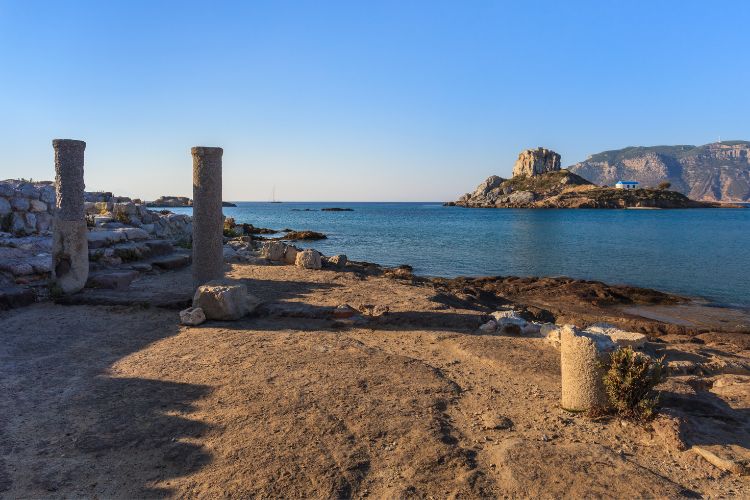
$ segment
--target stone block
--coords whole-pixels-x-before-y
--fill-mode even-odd
[[[10,203],[6,198],[2,197],[0,197],[0,215],[5,215],[9,214],[12,210],[11,204]]]
[[[133,270],[124,270],[120,271],[104,272],[93,274],[88,279],[86,286],[90,288],[121,290],[127,289],[134,279],[138,276],[138,272]]]
[[[10,200],[11,207],[14,211],[18,211],[23,212],[30,210],[30,202],[28,198],[20,197],[15,197]]]
[[[198,287],[193,299],[193,307],[201,307],[207,319],[222,320],[237,320],[252,312],[257,306],[259,302],[255,297],[249,294],[245,285],[222,281],[212,281]]]
[[[295,265],[302,268],[309,269],[321,269],[322,265],[321,254],[315,250],[311,249],[305,249],[296,255]]]
[[[276,241],[269,241],[263,243],[261,250],[261,256],[270,260],[275,261],[282,261],[284,258],[286,248],[286,244]]]
[[[192,326],[196,326],[201,324],[206,321],[206,317],[204,312],[202,308],[198,307],[191,307],[180,311],[180,321],[183,325]]]
[[[285,263],[294,265],[296,263],[296,259],[297,255],[300,251],[300,250],[293,246],[287,245],[285,249],[284,256],[284,261]]]
[[[112,245],[126,240],[126,234],[116,230],[93,230],[88,232],[87,237],[89,248],[99,248]]]

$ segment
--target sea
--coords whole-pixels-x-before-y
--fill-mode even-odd
[[[389,266],[409,264],[417,275],[446,277],[467,276],[562,276],[646,287],[698,298],[717,304],[750,308],[750,209],[597,210],[591,209],[472,209],[444,206],[439,202],[382,203],[302,202],[234,202],[239,206],[224,208],[224,214],[239,222],[280,231],[284,229],[320,231],[329,236],[325,240],[297,243],[301,247],[312,247],[327,255],[344,253],[352,260],[372,262]],[[173,212],[191,214],[192,208],[171,208]],[[321,211],[332,207],[352,209],[348,211]]]

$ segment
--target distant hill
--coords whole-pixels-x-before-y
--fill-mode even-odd
[[[727,141],[699,146],[686,145],[641,147],[630,147],[618,150],[607,151],[590,156],[587,160],[570,166],[569,170],[596,184],[613,186],[618,180],[637,180],[645,187],[655,186],[664,181],[670,182],[672,190],[678,191],[695,200],[728,202],[733,201],[750,202],[750,141]]]

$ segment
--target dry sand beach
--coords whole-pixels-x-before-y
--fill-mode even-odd
[[[180,326],[176,309],[157,307],[41,303],[0,313],[0,493],[6,497],[249,497],[464,497],[748,497],[750,492],[746,467],[750,448],[750,336],[744,333],[670,324],[621,311],[623,307],[685,307],[662,293],[568,280],[424,280],[403,269],[383,269],[351,263],[341,270],[309,270],[287,265],[232,265],[227,277],[243,283],[264,302],[253,315],[235,322],[209,321],[197,327]],[[477,328],[492,310],[508,303],[530,315],[585,325],[601,317],[649,334],[648,350],[665,355],[675,369],[663,386],[662,413],[653,423],[635,424],[612,418],[594,419],[560,409],[560,350],[539,336],[480,334]],[[146,297],[167,293],[190,296],[190,269],[142,276],[124,295]],[[116,290],[86,290],[79,302],[117,303]]]

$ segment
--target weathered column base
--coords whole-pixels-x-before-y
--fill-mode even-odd
[[[578,412],[607,407],[608,401],[603,382],[603,378],[605,371],[604,363],[608,361],[610,352],[614,350],[616,346],[608,337],[604,335],[581,332],[571,326],[564,326],[561,331],[561,365],[562,393],[561,404],[562,408],[568,411]]]
[[[85,220],[67,221],[55,217],[53,234],[52,253],[53,264],[52,275],[53,281],[63,293],[74,293],[83,289],[87,281],[89,272],[88,245],[87,235],[88,231]]]

